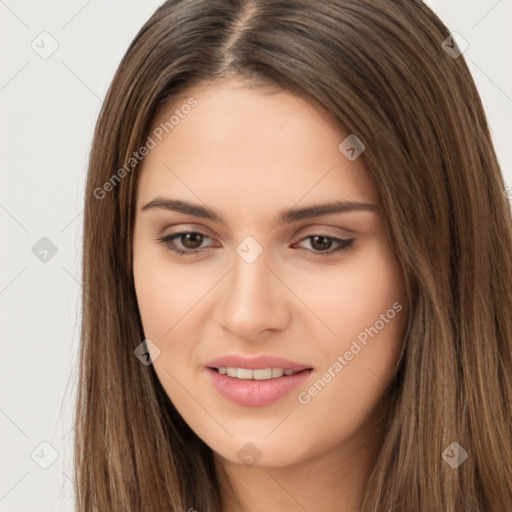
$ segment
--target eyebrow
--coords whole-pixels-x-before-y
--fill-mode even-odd
[[[281,212],[275,220],[276,224],[283,224],[290,223],[307,218],[312,218],[324,215],[336,213],[343,213],[356,211],[367,212],[375,212],[379,210],[379,206],[374,204],[342,200],[323,204],[319,204],[301,208],[292,208]],[[140,211],[146,211],[152,209],[164,209],[203,218],[217,222],[224,223],[223,217],[207,207],[181,200],[176,200],[168,198],[157,197],[142,207]]]

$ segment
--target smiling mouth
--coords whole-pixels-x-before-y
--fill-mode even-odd
[[[276,367],[272,368],[256,369],[251,369],[232,367],[221,367],[223,366],[217,368],[213,367],[210,369],[217,371],[219,374],[242,380],[268,380],[291,376],[299,373],[312,371],[312,368],[300,369],[296,370],[290,369],[285,369]]]

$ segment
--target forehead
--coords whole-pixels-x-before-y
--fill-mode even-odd
[[[241,83],[232,81],[222,84],[211,84],[205,88],[192,89],[180,99],[161,110],[154,122],[150,136],[155,144],[145,158],[139,170],[137,197],[138,208],[155,197],[170,194],[193,200],[199,199],[225,209],[231,204],[240,208],[244,204],[247,209],[275,208],[275,204],[291,206],[305,198],[312,203],[321,200],[362,200],[378,204],[378,194],[361,157],[351,162],[339,149],[340,143],[350,134],[342,129],[323,111],[313,103],[287,91],[271,92],[261,89],[248,88]]]

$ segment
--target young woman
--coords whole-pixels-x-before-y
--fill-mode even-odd
[[[92,147],[85,200],[82,340],[76,424],[76,510],[208,512],[320,510],[334,512],[504,512],[512,509],[512,217],[479,95],[451,33],[422,2],[411,0],[292,0],[171,0],[164,3],[139,32],[119,66],[100,114]]]

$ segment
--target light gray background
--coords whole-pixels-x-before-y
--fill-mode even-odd
[[[81,0],[31,2],[16,0],[0,1],[1,66],[0,70],[1,150],[0,224],[1,228],[0,261],[1,354],[0,363],[0,512],[73,510],[72,471],[72,426],[79,327],[81,250],[83,195],[87,161],[93,129],[102,101],[117,65],[139,28],[161,1]],[[512,186],[511,138],[512,128],[512,46],[511,42],[512,0],[429,0],[429,4],[453,32],[458,32],[470,43],[465,55],[483,99],[506,182]],[[55,245],[57,252],[44,263],[33,253],[33,248],[45,236]],[[30,45],[39,45],[39,52],[50,49],[53,38],[58,44],[57,50],[45,60]],[[46,470],[40,466],[50,464],[56,454],[56,459]],[[44,30],[52,36],[39,36]]]

